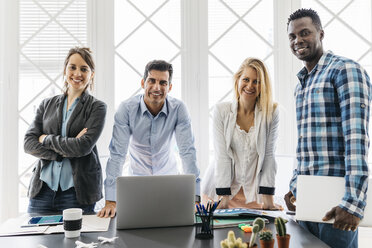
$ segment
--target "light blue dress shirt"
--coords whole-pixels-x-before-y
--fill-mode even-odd
[[[72,172],[71,164],[69,158],[64,158],[61,162],[53,161],[42,169],[40,176],[40,180],[44,181],[53,191],[57,191],[59,184],[63,192],[64,191],[74,186]],[[63,114],[61,133],[62,137],[66,137],[66,127],[70,117],[78,102],[79,98],[75,100],[68,111],[67,111],[67,96],[64,101]]]
[[[154,117],[147,108],[142,95],[137,95],[121,103],[115,115],[115,121],[113,129],[113,133],[109,148],[110,150],[110,157],[107,163],[105,184],[105,194],[106,200],[116,201],[116,178],[122,175],[123,166],[128,149],[130,162],[129,173],[136,176],[153,175],[180,174],[177,165],[174,154],[174,136],[177,143],[180,156],[182,160],[182,174],[194,174],[196,177],[196,194],[200,195],[200,186],[199,171],[196,160],[196,151],[194,145],[194,137],[192,131],[190,118],[184,103],[177,99],[168,96],[160,112]]]

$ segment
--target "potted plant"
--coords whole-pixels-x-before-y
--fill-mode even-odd
[[[272,248],[274,247],[274,243],[273,234],[271,230],[267,229],[264,230],[263,229],[259,235],[260,243],[261,248]]]
[[[236,239],[234,232],[231,229],[228,233],[228,235],[227,239],[221,241],[220,245],[221,247],[222,248],[236,247],[237,248],[247,248],[247,244],[243,242],[241,238]]]
[[[255,243],[256,238],[258,233],[264,228],[265,224],[264,220],[263,219],[258,217],[258,218],[255,219],[252,225],[252,232],[249,244],[249,248],[257,246]]]
[[[276,228],[277,234],[276,234],[278,245],[279,248],[289,248],[290,235],[286,233],[286,228],[285,224],[289,221],[281,217],[277,217],[274,222]]]

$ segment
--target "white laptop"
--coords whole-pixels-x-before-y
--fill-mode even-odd
[[[328,211],[329,211],[340,203],[344,195],[345,189],[345,179],[342,177],[318,176],[299,175],[297,178],[297,187],[296,210],[296,219],[299,220],[317,222],[324,222],[322,219]],[[360,223],[360,226],[372,227],[372,180],[370,177],[369,181],[369,185],[367,193],[367,204],[364,213],[364,217]],[[335,219],[332,219],[326,223],[333,223]]]
[[[162,175],[160,176],[123,176],[117,178],[117,229],[147,228],[152,227],[162,227],[177,226],[194,225],[195,195],[195,175]]]

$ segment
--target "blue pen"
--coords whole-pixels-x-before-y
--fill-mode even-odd
[[[207,216],[207,212],[204,206],[205,205],[202,205],[202,209],[205,215]]]
[[[196,208],[199,215],[200,215],[200,210],[198,204],[196,204]]]
[[[216,209],[218,204],[216,203],[218,202],[214,202],[214,206],[212,207],[212,211],[213,213]]]

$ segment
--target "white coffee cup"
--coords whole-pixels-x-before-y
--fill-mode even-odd
[[[75,238],[80,236],[81,229],[82,225],[82,209],[78,208],[71,208],[63,210],[63,223],[65,235],[66,238]]]

